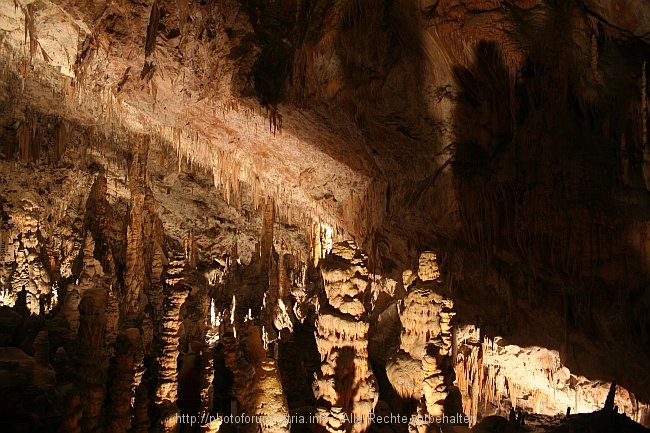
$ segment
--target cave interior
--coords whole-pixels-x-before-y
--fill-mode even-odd
[[[183,432],[276,433],[649,432],[650,412],[650,147],[648,140],[648,60],[650,56],[650,2],[637,0],[0,0],[0,430],[10,432],[114,433]]]

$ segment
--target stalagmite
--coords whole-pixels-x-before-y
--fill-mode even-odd
[[[277,368],[276,360],[270,358],[266,358],[261,361],[260,365],[256,368],[255,381],[255,390],[252,395],[253,402],[253,412],[261,421],[260,423],[261,431],[265,433],[289,433],[290,429],[289,420],[289,411]]]
[[[0,298],[4,305],[13,306],[16,302],[19,293],[24,292],[26,307],[30,314],[37,315],[41,313],[41,303],[46,307],[52,303],[52,284],[50,276],[41,258],[43,246],[39,239],[41,227],[39,220],[39,213],[41,209],[39,202],[33,194],[24,194],[21,199],[18,206],[10,210],[6,234],[3,233],[3,256],[0,260],[6,265],[0,269],[0,276],[4,284]]]
[[[148,139],[139,138],[136,139],[128,174],[130,194],[127,232],[126,265],[124,274],[125,298],[125,304],[123,313],[127,319],[138,315],[142,307],[140,299],[145,283],[145,264],[144,251],[145,243],[144,234],[145,220],[148,216],[145,211],[145,197],[148,189],[147,176]]]
[[[140,384],[136,389],[135,396],[135,401],[133,409],[133,414],[132,433],[148,433],[150,430],[150,423],[148,411],[149,402],[148,389],[144,384]]]
[[[419,260],[418,276],[421,281],[437,281],[440,277],[440,273],[438,267],[436,253],[427,251],[429,252],[424,252],[420,255]]]
[[[72,288],[68,292],[65,298],[63,306],[63,315],[67,323],[69,328],[72,332],[76,334],[79,328],[79,312],[78,308],[81,298],[78,290]]]
[[[35,364],[32,377],[32,384],[38,386],[46,386],[56,384],[56,374],[52,368],[49,361],[49,350],[50,346],[49,339],[49,335],[48,331],[40,331],[37,335],[33,343],[34,349],[34,358]]]
[[[119,332],[119,301],[113,290],[112,285],[109,285],[106,292],[106,310],[105,314],[106,318],[105,345],[105,351],[107,357],[113,354],[114,347],[113,346]]]
[[[646,62],[644,61],[642,66],[641,89],[641,120],[640,118],[641,126],[642,141],[643,159],[643,166],[642,170],[646,188],[646,190],[650,190],[650,149],[648,141],[648,99],[647,76]]]
[[[0,0],[0,412],[20,419],[19,430],[154,433],[193,430],[177,406],[193,411],[200,393],[200,413],[259,416],[253,423],[212,422],[200,427],[204,432],[293,433],[406,433],[407,425],[369,425],[369,413],[416,415],[407,426],[412,433],[447,431],[427,419],[443,413],[467,413],[474,419],[510,410],[573,413],[602,408],[608,385],[578,374],[611,379],[639,391],[638,397],[620,387],[606,405],[650,424],[648,361],[646,318],[650,301],[644,282],[650,274],[650,163],[647,66],[650,50],[650,16],[638,0],[406,1],[190,1]],[[319,426],[289,425],[287,415],[317,413]],[[561,361],[580,367],[572,374]]]
[[[110,396],[112,404],[109,410],[110,424],[110,429],[111,433],[127,433],[131,426],[132,408],[131,404],[133,395],[132,384],[134,380],[134,347],[130,339],[127,335],[122,334],[117,337],[115,344],[115,374],[111,387]]]
[[[329,305],[322,307],[316,323],[316,342],[322,361],[320,373],[313,385],[315,397],[322,402],[317,409],[317,422],[331,432],[342,431],[357,433],[365,431],[369,425],[369,415],[373,410],[378,400],[377,384],[368,360],[367,343],[368,323],[361,320],[366,310],[362,301],[369,285],[365,256],[351,241],[334,244],[330,255],[321,261],[321,269],[324,281],[325,294]]]
[[[177,360],[179,353],[179,337],[178,333],[180,309],[189,293],[189,288],[182,283],[183,277],[184,261],[183,257],[179,257],[175,260],[170,261],[166,279],[166,296],[163,307],[162,330],[160,336],[161,353],[158,359],[159,368],[155,402],[161,415],[161,427],[164,432],[173,432],[176,425],[178,381]]]
[[[125,331],[125,335],[129,338],[132,352],[131,355],[133,358],[132,362],[133,366],[133,376],[131,396],[132,402],[135,397],[135,391],[140,384],[145,373],[144,356],[144,349],[142,336],[138,328],[130,328]]]
[[[421,399],[417,410],[419,414],[427,414],[431,417],[440,417],[444,412],[443,402],[447,395],[444,379],[447,369],[452,367],[451,356],[453,335],[451,321],[454,315],[452,300],[441,295],[442,289],[436,255],[432,252],[423,252],[419,258],[418,278],[413,278],[412,273],[403,273],[404,282],[409,284],[408,292],[399,309],[399,316],[402,327],[400,337],[400,351],[389,358],[386,368],[389,380],[402,396]],[[429,423],[418,420],[409,427],[415,431],[425,431]]]
[[[81,297],[83,297],[86,290],[96,288],[101,288],[104,284],[104,271],[100,262],[94,258],[95,246],[95,242],[91,233],[89,231],[84,238],[83,255],[83,268],[75,286]]]
[[[81,391],[84,410],[82,421],[82,432],[95,432],[99,427],[105,393],[105,385],[102,380],[102,368],[105,322],[104,290],[100,289],[87,289],[79,305],[79,326],[75,359],[79,374],[78,378]]]
[[[156,334],[160,328],[160,321],[163,316],[163,305],[164,301],[163,282],[163,270],[167,260],[161,247],[156,243],[154,243],[152,256],[151,273],[151,281],[149,285],[145,286],[145,291],[148,301],[148,302],[152,309],[152,316],[154,328],[154,334]]]
[[[222,340],[224,347],[225,364],[233,372],[234,382],[232,390],[238,402],[248,406],[251,401],[251,397],[253,390],[253,383],[255,372],[255,368],[247,359],[241,349],[235,336],[225,335]]]
[[[200,394],[201,401],[199,413],[204,414],[213,414],[214,387],[213,385],[214,375],[214,354],[212,345],[215,340],[213,332],[206,332],[205,342],[203,346],[203,358]],[[218,431],[221,424],[220,420],[215,420],[201,425],[201,431],[207,433],[214,433]]]
[[[80,421],[81,421],[83,411],[83,407],[81,403],[81,395],[76,389],[72,388],[67,391],[63,400],[63,406],[62,421],[60,427],[60,431],[70,433],[81,433]]]

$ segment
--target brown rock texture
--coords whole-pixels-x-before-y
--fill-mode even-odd
[[[182,283],[183,279],[184,259],[180,257],[171,261],[165,278],[166,288],[166,296],[163,307],[162,330],[160,336],[160,344],[161,350],[158,360],[158,381],[156,389],[156,398],[155,403],[161,412],[162,431],[171,431],[175,422],[174,418],[177,413],[176,404],[178,396],[178,383],[177,360],[179,353],[179,336],[178,332],[180,321],[180,310],[189,292],[189,288]]]
[[[115,344],[115,371],[110,393],[110,396],[112,404],[109,410],[110,424],[110,429],[111,433],[125,433],[129,431],[131,427],[131,423],[133,407],[132,407],[134,372],[134,355],[135,347],[127,335],[122,334],[117,337]]]
[[[101,418],[106,391],[106,384],[102,381],[102,377],[105,373],[102,367],[105,324],[104,307],[104,291],[100,289],[88,289],[79,304],[79,327],[77,339],[77,349],[75,357],[78,373],[78,381],[82,396],[83,416],[81,422],[82,432],[94,432],[101,429]]]
[[[129,185],[131,196],[130,200],[126,239],[127,243],[126,250],[126,259],[124,279],[126,303],[124,312],[125,316],[136,316],[140,313],[143,303],[141,299],[145,284],[145,243],[144,234],[145,219],[149,217],[148,213],[149,209],[145,209],[145,191],[148,187],[147,182],[147,165],[148,139],[139,139],[134,143],[132,158],[128,171]]]
[[[110,424],[106,393],[116,338],[129,330],[136,347],[132,397],[134,430],[145,430],[146,401],[133,396],[149,386],[153,428],[176,429],[176,359],[180,348],[205,337],[208,309],[213,307],[221,329],[210,341],[224,343],[241,412],[253,413],[254,374],[275,388],[277,376],[290,383],[288,369],[296,366],[292,399],[301,413],[314,412],[314,394],[304,390],[315,369],[317,406],[327,418],[318,429],[359,431],[377,427],[345,420],[370,413],[380,393],[392,412],[439,414],[446,391],[441,381],[455,367],[466,411],[473,415],[500,415],[512,405],[554,416],[567,410],[595,410],[608,383],[617,382],[619,409],[650,426],[650,331],[650,147],[648,141],[648,60],[650,56],[650,5],[642,0],[11,0],[0,1],[0,348],[34,357],[32,370],[0,362],[0,372],[15,388],[0,386],[0,409],[40,432],[55,411],[67,430],[100,431]],[[56,378],[44,360],[60,347],[72,362],[55,363]],[[480,329],[479,335],[459,341],[462,326]],[[424,431],[428,423],[413,422],[410,429]],[[291,356],[298,346],[307,348],[304,356]],[[621,418],[609,411],[595,420]],[[80,399],[64,387],[77,386]]]

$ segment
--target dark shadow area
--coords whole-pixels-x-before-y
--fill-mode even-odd
[[[572,373],[608,380],[614,379],[644,399],[650,398],[650,378],[644,367],[650,360],[648,329],[647,304],[639,303],[650,279],[646,255],[634,247],[630,234],[650,220],[648,195],[641,181],[642,150],[640,105],[641,57],[648,54],[648,47],[635,41],[602,47],[617,63],[602,65],[602,72],[590,72],[588,60],[576,60],[571,18],[577,13],[572,5],[553,3],[548,9],[545,24],[520,31],[528,37],[526,64],[513,71],[508,59],[495,42],[479,41],[475,47],[475,63],[468,67],[457,66],[454,71],[461,93],[454,117],[453,178],[464,234],[456,248],[462,250],[463,267],[453,270],[460,283],[458,310],[463,320],[474,323],[479,315],[489,335],[502,335],[515,344],[558,348]],[[631,177],[623,178],[621,167],[622,160],[630,160]],[[615,78],[615,70],[626,78]],[[619,146],[624,135],[625,149]]]
[[[313,323],[306,320],[303,324],[296,323],[293,334],[291,339],[280,342],[278,365],[283,387],[283,391],[287,399],[289,411],[309,407],[313,409],[315,403],[312,388],[315,372],[320,370],[320,355],[317,349]]]
[[[345,346],[338,350],[338,357],[334,368],[335,376],[335,389],[337,393],[337,400],[335,405],[342,408],[344,413],[352,413],[354,398],[357,390],[355,384],[355,349],[351,346]]]

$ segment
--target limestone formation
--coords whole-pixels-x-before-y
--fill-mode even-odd
[[[206,341],[203,346],[202,355],[201,377],[200,392],[201,403],[200,406],[200,413],[204,413],[208,414],[212,412],[213,408],[214,392],[213,379],[214,381],[214,354],[211,345],[210,346],[211,338],[206,336]]]
[[[224,346],[225,364],[232,372],[234,378],[234,382],[232,390],[237,400],[248,407],[251,401],[251,396],[253,392],[253,384],[255,372],[255,367],[248,361],[240,347],[239,343],[235,337],[231,335],[225,335],[222,340]]]
[[[60,428],[60,433],[81,433],[80,421],[81,421],[83,411],[83,407],[81,403],[81,395],[76,389],[70,389],[65,393],[63,401],[62,420]]]
[[[419,258],[418,278],[422,281],[435,281],[440,278],[440,274],[438,266],[437,257],[435,253],[430,251],[422,253]]]
[[[400,337],[400,351],[389,358],[386,366],[388,378],[400,395],[419,399],[418,413],[427,414],[431,417],[440,417],[444,411],[444,402],[447,395],[445,376],[452,367],[452,355],[453,331],[451,321],[455,314],[452,300],[440,294],[442,289],[435,252],[425,252],[420,256],[418,280],[412,280],[408,274],[404,278],[412,283],[402,303],[399,316],[402,327]],[[421,420],[409,427],[416,430],[426,429],[426,423]]]
[[[320,373],[313,385],[315,397],[325,405],[319,405],[317,421],[329,431],[347,431],[358,433],[366,430],[370,422],[369,415],[373,410],[378,400],[377,384],[368,360],[367,339],[369,325],[361,319],[365,312],[363,301],[365,293],[369,285],[365,257],[352,242],[334,244],[331,254],[321,261],[321,269],[325,285],[324,289],[329,306],[322,307],[316,323],[316,341],[322,362]]]
[[[110,398],[112,403],[109,412],[111,433],[127,433],[131,427],[132,411],[132,407],[134,372],[134,355],[135,347],[128,336],[122,334],[117,337],[115,344],[115,371],[110,393]]]
[[[12,209],[5,229],[2,230],[3,237],[0,261],[3,265],[0,269],[0,276],[4,286],[0,291],[0,304],[12,306],[16,303],[19,293],[24,292],[26,306],[30,314],[38,315],[43,307],[44,312],[49,312],[53,306],[52,282],[45,263],[41,259],[43,246],[39,241],[40,232],[41,228],[39,218],[41,207],[35,196],[31,194],[25,194],[18,203],[19,207]]]
[[[411,288],[403,302],[400,313],[400,321],[402,325],[402,329],[400,339],[400,349],[409,354],[415,359],[421,360],[426,354],[427,346],[440,336],[441,332],[440,315],[443,307],[442,302],[442,297],[429,288],[421,287]]]
[[[145,198],[147,186],[146,181],[148,175],[147,168],[148,141],[140,139],[136,141],[132,158],[129,168],[129,187],[131,195],[130,201],[126,239],[127,243],[126,254],[126,267],[124,277],[126,303],[124,314],[128,317],[139,314],[143,304],[140,299],[145,283],[145,241],[144,237],[145,219],[149,217],[146,213],[145,206]]]
[[[180,257],[170,262],[167,270],[166,283],[166,296],[163,307],[162,329],[160,335],[161,352],[158,358],[158,379],[155,402],[161,414],[161,426],[164,432],[173,430],[177,411],[176,407],[178,388],[177,360],[179,353],[179,337],[178,333],[180,309],[189,293],[189,288],[182,283],[184,266],[184,259]]]
[[[255,376],[255,385],[254,390],[251,396],[252,400],[253,414],[261,420],[260,425],[262,432],[267,433],[288,433],[290,430],[288,405],[285,397],[277,368],[276,361],[271,358],[267,358],[261,360],[256,369]]]
[[[318,414],[318,426],[299,426],[268,419],[242,426],[205,424],[203,430],[324,432],[429,433],[439,430],[468,431],[468,426],[434,426],[427,417],[462,412],[485,422],[474,430],[514,427],[500,416],[510,413],[571,414],[560,427],[557,418],[527,417],[550,431],[580,430],[583,422],[630,419],[650,425],[650,247],[650,167],[649,110],[650,8],[648,0],[245,0],[0,0],[0,399],[0,427],[18,420],[17,430],[107,432],[179,431],[177,355],[192,342],[204,343],[200,386],[202,411],[251,415]],[[408,425],[369,425],[366,418],[373,408],[379,413],[418,415]],[[197,371],[191,371],[192,403],[196,403]],[[616,394],[606,399],[610,381],[617,381]],[[114,343],[130,340],[129,355]],[[209,353],[219,345],[217,364]]]
[[[82,251],[83,255],[83,267],[76,284],[75,283],[75,288],[79,293],[82,298],[86,290],[103,287],[105,274],[101,264],[94,256],[96,244],[92,235],[89,231],[85,237]]]
[[[113,354],[114,344],[119,333],[119,300],[110,284],[107,288],[105,297],[106,301],[106,308],[105,315],[106,319],[105,342],[105,353],[107,357]]]
[[[64,300],[63,305],[63,314],[67,322],[69,328],[72,332],[76,334],[79,328],[79,312],[78,308],[81,300],[81,297],[78,290],[71,288],[68,292]]]
[[[160,321],[163,316],[164,290],[164,277],[163,273],[166,262],[166,257],[160,245],[154,244],[152,253],[151,276],[151,283],[145,287],[145,291],[148,301],[148,302],[152,309],[152,316],[154,331],[156,334],[160,325]]]
[[[132,362],[133,374],[131,397],[131,403],[134,404],[133,400],[135,397],[135,393],[140,384],[145,373],[143,340],[139,328],[130,328],[125,331],[125,334],[128,338],[131,345],[131,355],[133,358]]]
[[[32,376],[32,385],[45,387],[56,383],[56,376],[55,372],[50,364],[49,355],[49,349],[50,347],[48,331],[40,331],[37,335],[33,343],[34,351],[34,358],[35,364]]]
[[[148,389],[144,384],[140,384],[136,389],[135,396],[135,400],[133,409],[132,428],[132,433],[148,433],[150,430],[150,421],[148,411],[149,402]]]

